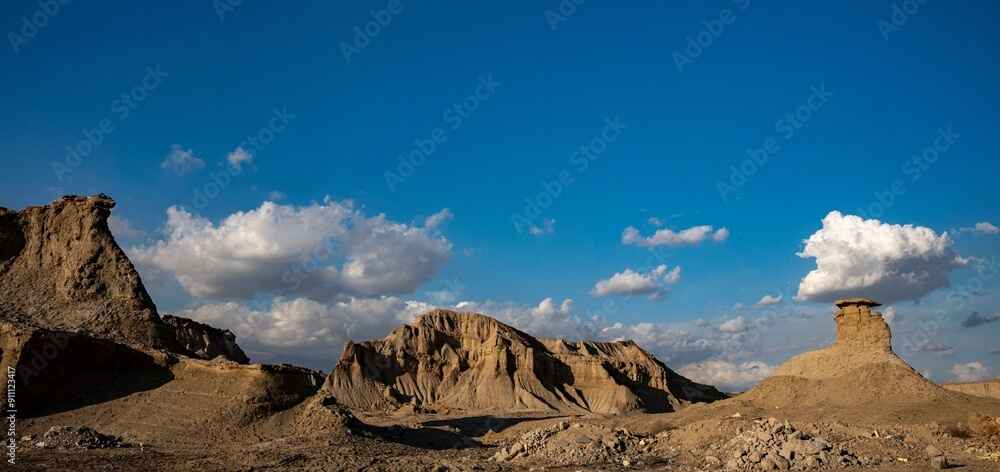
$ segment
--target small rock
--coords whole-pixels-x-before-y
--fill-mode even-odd
[[[942,456],[936,456],[931,459],[931,464],[933,468],[938,469],[946,469],[951,467],[951,465],[945,456],[941,455]]]

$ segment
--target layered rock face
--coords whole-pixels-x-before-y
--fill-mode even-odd
[[[613,414],[634,411],[660,412],[673,410],[685,403],[721,399],[725,396],[712,387],[695,383],[675,373],[630,341],[610,343],[540,340],[483,315],[435,310],[419,317],[413,324],[400,327],[381,340],[347,344],[341,358],[327,379],[324,388],[341,403],[355,409],[381,411],[392,410],[407,405],[436,410],[459,410],[548,411]]]
[[[848,348],[888,351],[892,350],[890,329],[880,313],[872,311],[872,308],[880,305],[872,300],[863,298],[856,298],[852,299],[839,300],[836,304],[840,310],[833,316],[836,323],[837,336],[836,345]]]
[[[162,319],[171,329],[178,343],[196,357],[204,359],[212,359],[220,357],[242,364],[249,363],[249,358],[245,353],[236,343],[236,337],[231,331],[218,329],[196,321],[171,315],[164,315]]]
[[[163,324],[134,267],[113,238],[106,223],[115,202],[103,194],[86,198],[69,196],[45,206],[29,207],[17,213],[0,207],[0,301],[0,318],[23,325],[62,330],[83,330],[96,336],[135,345],[162,348],[176,347],[167,327]]]

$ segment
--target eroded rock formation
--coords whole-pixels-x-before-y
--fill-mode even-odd
[[[837,338],[833,346],[795,356],[776,369],[773,375],[755,387],[743,397],[770,406],[790,406],[803,407],[811,405],[848,406],[871,402],[929,401],[948,397],[948,392],[926,379],[893,351],[891,343],[891,331],[881,314],[872,310],[879,303],[865,298],[852,298],[836,301],[838,309],[835,315]]]
[[[194,356],[203,359],[212,359],[219,357],[243,364],[249,363],[249,358],[245,353],[236,343],[236,337],[231,331],[219,329],[190,319],[165,314],[162,319],[171,329],[178,343]]]
[[[27,207],[19,213],[0,207],[0,318],[20,325],[59,330],[84,331],[98,337],[115,340],[129,344],[159,348],[176,348],[167,327],[161,322],[154,305],[133,265],[111,235],[107,222],[115,202],[101,193],[88,198],[68,196],[45,206]]]
[[[725,397],[714,388],[695,383],[674,372],[631,342],[574,342],[538,339],[483,315],[435,310],[421,316],[412,324],[400,327],[381,340],[347,344],[341,358],[327,379],[324,388],[346,406],[363,410],[392,410],[406,405],[435,410],[482,410],[586,412],[609,414],[637,411],[657,412],[674,410],[683,403],[716,400]]]

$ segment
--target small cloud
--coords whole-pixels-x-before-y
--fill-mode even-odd
[[[726,333],[739,333],[743,332],[747,330],[747,326],[745,320],[741,315],[737,317],[722,323],[719,327],[719,331]]]
[[[429,216],[425,219],[424,226],[425,228],[432,229],[438,228],[446,222],[451,220],[454,216],[452,212],[447,208],[445,208]]]
[[[674,284],[680,280],[682,269],[678,266],[669,271],[666,265],[660,265],[653,270],[646,273],[640,273],[627,268],[622,272],[617,273],[607,279],[598,281],[591,292],[594,297],[602,297],[612,295],[648,295],[650,299],[658,299]]]
[[[991,368],[984,366],[980,361],[961,364],[956,364],[951,367],[950,371],[958,382],[971,382],[983,380],[991,377]]]
[[[966,319],[962,321],[961,326],[966,328],[970,328],[994,322],[1000,320],[1000,313],[998,313],[983,315],[978,312],[972,312]]]
[[[253,156],[241,147],[238,147],[227,156],[227,162],[231,168],[238,172],[242,170],[244,164],[253,164]]]
[[[278,202],[287,199],[287,195],[284,193],[276,190],[268,192],[267,196],[267,200],[274,202]]]
[[[896,307],[889,307],[882,312],[883,318],[888,324],[892,325],[903,320],[903,317],[897,313]]]
[[[165,159],[161,163],[161,168],[167,169],[178,175],[184,175],[202,169],[205,165],[204,161],[194,155],[191,149],[184,150],[179,144],[173,144]]]
[[[648,224],[649,224],[654,227],[659,228],[663,227],[664,226],[664,222],[660,219],[657,217],[651,217],[647,219]]]
[[[145,233],[144,231],[133,226],[130,221],[122,217],[112,215],[108,220],[108,225],[114,236],[124,239],[134,239],[142,237]]]
[[[744,305],[741,303],[735,303],[732,309],[735,310],[740,310],[744,308]]]
[[[993,235],[1000,234],[1000,229],[996,226],[989,222],[980,222],[971,227],[964,227],[959,229],[960,232],[973,232],[978,234],[987,235]]]
[[[954,352],[954,347],[943,345],[943,344],[931,341],[930,341],[914,346],[913,347],[912,352],[929,353],[947,355]]]
[[[765,294],[756,304],[758,307],[775,305],[781,303],[783,299],[783,295],[773,296],[769,294]]]
[[[650,236],[644,237],[637,228],[630,226],[623,231],[621,239],[623,245],[634,245],[649,248],[664,246],[692,246],[697,245],[708,239],[718,242],[726,241],[730,234],[728,228],[720,228],[716,230],[711,225],[701,225],[692,227],[676,232],[668,228],[660,229]]]
[[[541,226],[531,225],[528,230],[531,235],[536,237],[546,235],[550,235],[555,233],[554,225],[556,221],[553,219],[544,219]]]

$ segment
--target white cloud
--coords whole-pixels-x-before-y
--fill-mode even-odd
[[[883,318],[888,324],[892,325],[903,320],[903,317],[897,313],[896,307],[889,307],[882,311]]]
[[[133,226],[130,221],[125,218],[112,215],[108,220],[108,225],[111,230],[113,235],[117,238],[128,239],[133,239],[141,237],[145,234],[145,232]]]
[[[199,170],[205,166],[204,161],[194,155],[192,149],[184,150],[179,144],[174,144],[161,164],[161,168],[168,169],[178,175],[184,175]]]
[[[656,228],[660,228],[664,226],[664,223],[660,218],[656,217],[651,217],[647,219],[647,221],[650,225],[656,227]]]
[[[555,231],[554,226],[556,221],[553,219],[544,219],[541,226],[533,225],[530,226],[528,232],[533,236],[541,236],[554,234]]]
[[[196,297],[227,299],[249,298],[261,294],[299,294],[319,300],[330,300],[342,295],[365,296],[412,292],[437,273],[450,256],[452,244],[433,228],[416,227],[391,221],[381,214],[367,217],[349,201],[339,202],[327,198],[323,202],[301,207],[265,202],[257,209],[230,215],[217,224],[177,207],[169,207],[164,239],[151,244],[130,249],[130,254],[141,270],[145,267],[171,273],[188,293]]]
[[[758,306],[766,306],[775,305],[781,303],[783,299],[783,295],[773,296],[769,294],[765,294],[756,304]]]
[[[996,226],[989,222],[980,222],[975,224],[975,225],[972,229],[975,233],[990,235],[1000,234],[1000,229]]]
[[[732,392],[745,390],[752,385],[770,376],[773,371],[774,367],[763,362],[757,361],[750,361],[737,364],[715,359],[687,365],[679,369],[679,373],[697,382],[717,386],[723,390]]]
[[[739,333],[743,332],[747,330],[746,322],[742,315],[737,317],[729,320],[722,323],[719,327],[719,331],[727,333]]]
[[[279,202],[287,199],[287,195],[280,191],[269,191],[267,195],[267,200],[274,202]]]
[[[244,149],[242,147],[238,147],[227,155],[227,159],[228,165],[237,172],[242,171],[244,164],[253,164],[254,157]]]
[[[451,220],[454,216],[452,212],[447,208],[446,208],[427,217],[424,222],[424,228],[434,229],[438,228],[446,222]]]
[[[847,296],[867,296],[886,303],[919,298],[938,288],[949,286],[948,274],[954,269],[966,265],[968,261],[959,257],[952,248],[952,241],[947,233],[938,234],[926,227],[886,224],[874,219],[866,220],[854,215],[845,215],[833,210],[822,220],[823,227],[806,240],[804,249],[796,255],[803,258],[815,258],[817,268],[808,273],[800,282],[797,298],[803,300],[828,301]]]
[[[636,227],[629,226],[623,231],[621,239],[623,245],[634,245],[648,248],[662,246],[690,246],[697,245],[710,238],[714,241],[719,242],[726,240],[730,234],[728,228],[720,228],[714,231],[711,225],[701,225],[675,232],[669,228],[659,229],[652,235],[644,238]]]
[[[655,299],[660,297],[668,290],[669,286],[674,284],[680,280],[681,268],[678,266],[669,271],[666,265],[660,265],[648,273],[640,273],[627,268],[622,272],[617,273],[608,279],[598,281],[591,292],[594,297],[602,297],[612,295],[648,295],[650,299]]]
[[[950,371],[958,382],[973,382],[987,379],[991,377],[991,369],[980,362],[968,362],[970,363],[956,364],[951,367]]]
[[[458,293],[455,291],[445,289],[445,290],[430,291],[426,293],[429,298],[436,303],[443,304],[450,304],[455,302],[458,298]]]
[[[231,330],[238,336],[237,342],[248,351],[255,361],[278,362],[299,361],[310,367],[329,371],[337,361],[347,340],[360,341],[383,337],[396,327],[410,322],[418,315],[432,308],[430,305],[391,297],[374,298],[351,298],[338,302],[327,304],[304,298],[273,300],[270,305],[258,308],[235,302],[209,304],[181,312],[179,314],[217,327]]]

